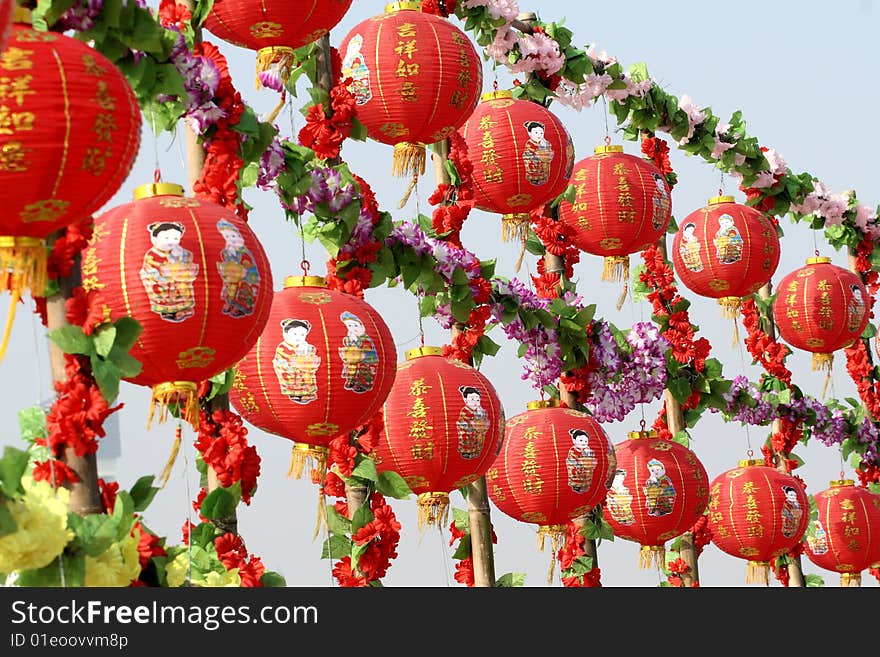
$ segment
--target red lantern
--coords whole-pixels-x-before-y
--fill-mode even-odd
[[[398,366],[395,381],[383,407],[384,430],[374,450],[378,470],[394,470],[405,479],[412,491],[418,495],[419,526],[436,524],[445,527],[449,492],[468,485],[485,474],[499,452],[504,430],[504,412],[495,389],[485,376],[468,364],[442,356],[442,349],[435,347],[421,347],[407,352],[405,361]]]
[[[476,106],[482,86],[482,62],[469,37],[443,17],[421,12],[421,2],[394,2],[386,5],[385,14],[372,17],[356,25],[343,40],[339,48],[342,55],[342,78],[351,80],[349,87],[357,102],[357,118],[365,125],[369,138],[394,146],[393,174],[402,176],[424,174],[426,155],[425,145],[444,140],[463,124]]]
[[[96,218],[92,240],[82,254],[83,288],[99,292],[113,319],[126,315],[138,320],[144,330],[129,353],[143,364],[140,374],[127,380],[152,388],[150,420],[159,406],[159,421],[165,421],[169,405],[179,406],[183,418],[196,426],[198,421],[197,384],[232,367],[257,339],[267,320],[272,298],[272,275],[264,249],[246,222],[219,204],[195,198],[184,198],[182,186],[169,183],[154,183],[135,188],[133,202],[117,206]]]
[[[552,200],[565,190],[574,165],[574,148],[569,134],[560,120],[547,108],[531,101],[514,99],[512,91],[500,90],[483,94],[479,104],[460,130],[467,146],[469,158],[473,165],[473,180],[475,207],[502,215],[502,239],[508,240],[514,237],[525,240],[530,220],[529,212]]]
[[[693,451],[681,444],[671,440],[660,439],[655,431],[633,431],[628,434],[629,438],[615,446],[617,464],[603,510],[604,519],[612,526],[617,537],[641,544],[639,568],[655,566],[661,570],[665,565],[665,542],[675,538],[689,530],[705,511],[709,498],[709,482],[706,470]]]
[[[718,196],[709,199],[708,205],[694,211],[682,220],[674,238],[672,252],[675,272],[687,288],[701,296],[718,299],[726,317],[733,318],[738,314],[741,298],[752,294],[770,281],[779,263],[780,249],[776,228],[764,214],[749,206],[734,202],[733,196]]]
[[[770,561],[786,553],[799,543],[803,536],[809,520],[809,502],[802,483],[793,476],[767,466],[759,459],[740,460],[739,467],[724,472],[711,481],[708,522],[712,543],[728,554],[748,561],[746,582],[769,584]]]
[[[261,335],[235,367],[235,380],[229,394],[231,402],[244,419],[263,430],[295,442],[290,474],[300,477],[306,461],[315,460],[322,472],[326,465],[327,446],[332,439],[364,424],[378,412],[394,381],[397,356],[392,334],[379,313],[365,301],[355,296],[328,289],[325,278],[314,276],[288,276],[283,289],[274,294],[268,320]]]
[[[814,495],[818,513],[817,519],[811,524],[804,542],[805,553],[811,562],[822,568],[840,573],[840,586],[861,586],[861,571],[880,561],[880,496],[863,487],[857,487],[850,478],[830,482],[830,487]]]
[[[4,204],[0,227],[0,290],[11,290],[16,299],[28,287],[34,295],[43,295],[47,279],[45,237],[96,212],[116,193],[128,175],[139,149],[141,116],[137,100],[127,80],[112,62],[82,41],[60,33],[34,30],[30,25],[30,11],[17,8],[16,21],[0,59],[0,181]]]
[[[204,27],[219,38],[231,44],[257,52],[257,74],[280,62],[284,71],[281,76],[289,75],[295,49],[312,43],[325,35],[340,22],[351,6],[353,0],[259,0],[214,0],[211,11],[205,18]],[[257,77],[257,87],[261,86]]]
[[[538,524],[539,546],[543,550],[544,536],[550,536],[555,553],[570,521],[583,515],[605,500],[609,471],[609,454],[613,452],[610,441],[599,423],[587,414],[559,406],[555,400],[530,402],[526,411],[508,420],[501,451],[486,475],[489,499],[505,514],[519,521]]]
[[[860,277],[847,269],[831,264],[829,257],[808,257],[806,265],[787,274],[777,286],[777,296],[774,302],[774,316],[779,335],[793,347],[813,353],[812,368],[830,370],[833,363],[833,352],[847,347],[860,337],[868,322],[870,310],[867,305],[868,294]]]
[[[559,219],[577,230],[571,240],[581,251],[604,257],[602,280],[627,280],[629,276],[629,254],[635,253],[657,243],[666,230],[671,216],[671,196],[670,189],[662,172],[650,160],[623,153],[623,146],[615,145],[596,146],[593,155],[575,163],[570,182],[576,187],[574,202],[562,200],[559,205]]]

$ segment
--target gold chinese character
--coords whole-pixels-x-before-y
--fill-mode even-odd
[[[399,42],[393,51],[400,56],[411,60],[414,53],[418,52],[417,43],[414,39],[409,41]]]
[[[25,50],[12,46],[8,46],[0,55],[0,68],[7,70],[24,70],[33,68],[33,62],[28,58],[35,52],[31,50]]]
[[[420,63],[416,62],[408,63],[403,60],[399,60],[396,70],[397,77],[406,77],[417,76],[420,71]]]
[[[425,418],[428,410],[424,402],[424,398],[420,397],[417,397],[413,405],[411,410],[406,415],[416,418]]]
[[[105,150],[95,147],[88,147],[83,156],[82,169],[97,176],[103,173],[106,163],[107,158],[111,155],[111,150],[109,147]]]
[[[450,97],[450,105],[457,108],[462,108],[466,99],[466,95],[464,91],[460,89],[454,89]]]
[[[19,106],[23,104],[26,95],[31,95],[37,93],[28,87],[33,78],[31,75],[24,75],[18,78],[0,77],[0,100],[5,100],[10,98],[14,98]]]
[[[106,110],[114,110],[116,106],[116,100],[110,95],[108,83],[102,80],[97,80],[98,91],[95,97],[97,103],[100,108]]]
[[[543,487],[543,481],[539,479],[531,480],[533,479],[525,479],[523,482],[523,490],[528,493],[532,493],[541,494]]]
[[[98,64],[92,54],[84,54],[82,57],[82,62],[86,73],[98,77],[103,77],[106,72],[106,68]]]
[[[424,439],[428,437],[433,429],[433,426],[429,425],[427,419],[416,419],[410,427],[409,436],[416,440]]]
[[[412,396],[417,396],[427,394],[431,387],[425,383],[425,381],[422,377],[413,381],[411,385],[409,394]]]
[[[97,114],[92,129],[97,135],[98,141],[105,142],[112,142],[112,132],[118,129],[115,123],[115,117],[111,114]]]
[[[484,181],[491,183],[501,183],[503,180],[503,174],[500,168],[494,169],[488,169],[484,170]]]
[[[490,116],[483,116],[480,120],[478,127],[479,130],[489,130],[497,125],[497,122],[492,120]]]
[[[403,23],[397,27],[397,33],[398,37],[403,38],[413,38],[417,35],[416,26],[414,23]]]

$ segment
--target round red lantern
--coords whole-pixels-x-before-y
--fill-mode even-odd
[[[340,22],[351,6],[353,0],[302,0],[293,2],[285,0],[214,0],[211,10],[205,18],[204,27],[219,38],[231,44],[257,52],[256,75],[274,65],[281,64],[283,79],[294,62],[294,50],[311,43],[322,37]],[[261,84],[257,77],[257,88]]]
[[[98,291],[112,318],[131,316],[141,324],[142,332],[129,353],[143,364],[141,372],[127,381],[153,388],[149,424],[158,405],[160,422],[166,419],[169,406],[178,406],[182,417],[196,427],[199,414],[197,384],[232,367],[256,341],[267,320],[272,298],[272,275],[264,249],[249,226],[233,212],[211,201],[184,197],[182,186],[170,183],[152,183],[135,188],[133,202],[118,206],[96,217],[92,239],[82,255],[83,288]]]
[[[662,172],[649,160],[624,153],[621,145],[596,146],[593,155],[577,162],[574,166],[570,180],[575,189],[574,202],[562,200],[559,205],[559,219],[576,229],[571,241],[582,251],[604,257],[602,280],[627,280],[629,276],[629,254],[638,252],[657,242],[666,230],[671,216],[671,191]]]
[[[401,474],[417,497],[419,526],[432,525],[445,526],[450,492],[468,485],[485,474],[500,450],[504,429],[504,412],[495,389],[487,378],[469,364],[442,356],[442,349],[437,347],[420,347],[407,352],[405,361],[398,366],[395,381],[382,409],[384,429],[374,450],[378,471],[391,470]]]
[[[357,105],[357,118],[365,125],[369,138],[394,146],[393,174],[403,176],[424,174],[426,155],[425,144],[435,143],[447,138],[464,123],[476,106],[482,86],[482,62],[469,37],[445,18],[420,11],[422,2],[393,2],[386,5],[384,14],[372,17],[356,25],[343,40],[339,49],[342,56],[342,78],[351,80],[349,86]]]
[[[30,11],[17,7],[13,27],[0,58],[0,145],[0,187],[3,191],[4,210],[0,222],[0,290],[10,290],[16,298],[28,287],[36,295],[42,295],[47,281],[46,267],[47,251],[45,240],[50,234],[99,210],[118,190],[127,177],[139,149],[141,120],[140,108],[129,83],[113,63],[84,42],[60,33],[34,30],[30,25]]]
[[[805,553],[811,562],[820,567],[840,574],[840,586],[861,586],[861,571],[880,561],[880,496],[863,487],[855,486],[852,479],[842,479],[830,482],[830,487],[814,495],[818,513],[816,520],[809,526],[804,544]]]
[[[615,445],[617,464],[603,509],[604,518],[612,527],[617,537],[640,544],[639,568],[647,568],[653,565],[661,570],[665,565],[665,542],[675,538],[688,531],[705,511],[709,498],[709,480],[706,470],[692,450],[677,442],[659,438],[655,431],[633,431],[628,434],[628,440]]]
[[[489,498],[501,512],[519,521],[538,524],[539,547],[543,548],[544,536],[550,536],[555,554],[569,521],[584,515],[605,500],[611,443],[601,425],[588,414],[559,406],[555,400],[529,402],[526,411],[508,420],[501,451],[486,475]]]
[[[468,156],[473,166],[473,180],[475,207],[502,215],[502,239],[508,240],[514,237],[524,240],[527,235],[531,211],[554,199],[565,190],[574,165],[574,148],[569,134],[560,120],[548,109],[538,103],[514,98],[511,90],[500,90],[482,94],[480,102],[460,130],[467,146]]]
[[[809,502],[802,483],[793,476],[767,466],[759,459],[740,460],[739,467],[722,472],[711,482],[708,521],[708,528],[714,545],[728,554],[748,561],[746,582],[769,584],[770,562],[789,551],[802,540],[809,518]]]
[[[738,313],[741,299],[755,292],[770,281],[779,263],[780,247],[776,228],[764,214],[754,208],[734,202],[733,196],[717,196],[709,199],[707,205],[691,213],[682,220],[673,240],[672,255],[676,274],[688,289],[701,296],[718,299],[726,317],[735,318]]]
[[[830,370],[833,363],[833,352],[847,347],[860,337],[868,322],[870,310],[867,304],[869,297],[861,278],[855,273],[831,263],[828,257],[815,256],[807,259],[806,265],[787,274],[777,285],[777,296],[773,304],[775,322],[780,336],[793,347],[813,353],[812,368]]]
[[[392,334],[379,313],[365,301],[355,296],[328,289],[325,278],[316,276],[290,276],[285,279],[284,288],[274,294],[267,323],[256,341],[236,365],[234,382],[229,394],[230,401],[246,421],[265,431],[295,441],[290,473],[299,478],[306,461],[316,461],[321,472],[326,466],[327,447],[332,439],[364,424],[378,412],[394,381],[397,357]]]

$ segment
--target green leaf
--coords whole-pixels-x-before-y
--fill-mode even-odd
[[[121,541],[129,534],[134,522],[134,504],[131,497],[126,490],[119,490],[116,495],[112,517],[117,526],[116,536],[115,541]]]
[[[413,493],[413,492],[403,477],[394,471],[387,470],[382,472],[378,476],[377,485],[377,489],[382,495],[396,499],[408,499]]]
[[[688,382],[685,378],[671,378],[667,380],[667,387],[673,396],[679,403],[684,404],[691,394],[691,388]]]
[[[80,326],[67,324],[49,332],[48,336],[64,353],[90,355],[95,352],[92,340],[85,334]]]
[[[0,459],[0,493],[8,497],[18,497],[23,491],[21,484],[21,478],[27,468],[29,460],[29,454],[25,451],[20,450],[10,446],[5,446],[2,459]]]
[[[71,512],[68,515],[68,524],[76,535],[73,543],[75,547],[80,549],[88,556],[95,557],[107,550],[117,539],[118,522],[114,517],[103,514],[92,514],[84,516]]]
[[[495,580],[494,587],[523,587],[525,582],[526,576],[524,573],[506,573]]]
[[[372,458],[366,457],[361,457],[360,461],[352,471],[352,477],[356,477],[374,482],[378,480],[378,475],[375,462]]]
[[[455,552],[452,557],[453,559],[460,560],[470,558],[472,554],[472,540],[469,533],[461,538]]]
[[[264,587],[275,588],[282,588],[287,586],[285,578],[275,571],[265,571],[260,580]]]
[[[333,534],[323,543],[321,559],[340,559],[351,554],[352,542],[348,537]]]
[[[103,325],[98,331],[93,334],[93,341],[95,350],[98,355],[105,358],[108,356],[116,338],[116,328],[112,325]]]
[[[201,514],[210,520],[220,519],[229,517],[233,515],[240,500],[240,496],[235,496],[228,488],[219,487],[207,495],[204,499],[201,506]]]
[[[347,518],[339,513],[331,503],[326,505],[328,529],[332,534],[340,536],[347,536],[351,527],[351,521]]]
[[[112,403],[118,395],[119,389],[119,384],[121,379],[119,369],[114,365],[112,361],[106,361],[96,357],[91,358],[92,372],[101,394],[108,403]]]
[[[155,478],[154,475],[146,475],[139,478],[132,487],[129,493],[132,499],[134,511],[141,512],[145,510],[161,488],[152,485]]]
[[[45,411],[39,406],[34,406],[19,410],[18,419],[21,438],[27,442],[32,443],[37,439],[46,438],[48,434],[46,426],[46,418]]]
[[[356,510],[351,521],[351,534],[354,535],[363,527],[373,520],[374,517],[372,512],[367,505],[363,505]]]
[[[116,369],[120,378],[130,379],[140,374],[142,367],[142,363],[118,346],[118,343],[113,346],[107,359]]]
[[[0,500],[0,537],[1,537],[17,532],[18,526],[14,518],[4,502]]]
[[[19,571],[15,586],[28,587],[60,587],[62,583],[60,564],[63,560],[64,586],[69,587],[82,587],[84,583],[85,557],[84,553],[80,551],[69,553],[65,549],[60,558],[56,558],[49,564],[40,569]]]

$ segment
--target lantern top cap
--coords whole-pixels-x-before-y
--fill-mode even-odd
[[[854,486],[854,479],[841,479],[839,480],[830,480],[830,487],[849,487]]]
[[[831,263],[831,258],[826,256],[816,256],[808,258],[807,257],[806,264],[810,265],[815,264]]]
[[[162,394],[170,392],[184,392],[188,391],[193,392],[197,391],[198,386],[196,382],[188,381],[170,381],[157,384],[153,388],[154,394]]]
[[[594,155],[598,154],[615,153],[623,153],[623,145],[601,145],[594,148]]]
[[[133,192],[133,199],[136,201],[157,196],[163,196],[167,195],[174,196],[184,196],[184,189],[180,184],[161,182],[141,185],[135,188]]]
[[[513,94],[512,90],[494,90],[494,91],[482,93],[480,99],[481,102],[486,101],[500,99],[513,99]]]
[[[405,10],[411,10],[422,11],[422,4],[421,0],[416,1],[408,1],[392,2],[385,5],[385,13],[388,14]]]
[[[23,7],[18,6],[14,8],[13,18],[13,22],[16,23],[32,25],[32,14],[30,9]]]
[[[764,459],[745,459],[739,461],[738,465],[741,467],[764,466]]]
[[[405,353],[406,360],[412,360],[424,356],[435,356],[439,355],[442,356],[443,350],[441,347],[431,346],[423,346],[408,350]]]
[[[658,438],[658,433],[654,430],[642,430],[640,431],[632,431],[628,432],[628,438],[631,439],[654,438]]]
[[[735,201],[734,197],[731,195],[717,195],[709,198],[708,205],[715,205],[725,203],[731,203]]]
[[[284,288],[297,287],[327,287],[326,278],[321,276],[287,276],[284,280]]]
[[[527,410],[534,410],[559,407],[559,401],[555,399],[548,399],[546,400],[540,400],[532,401],[527,403]]]

